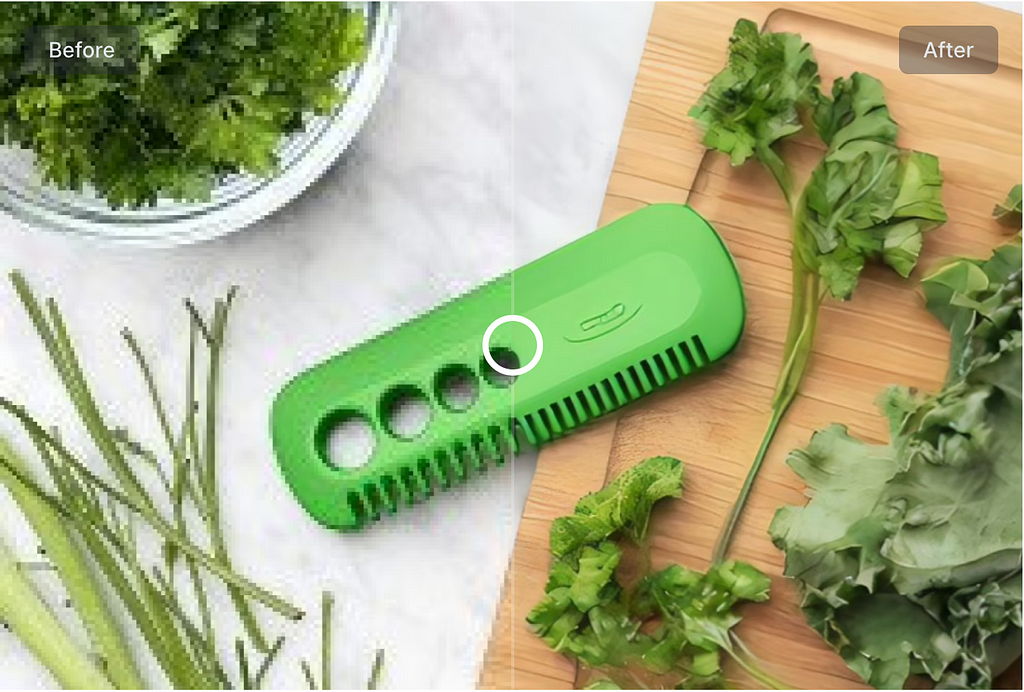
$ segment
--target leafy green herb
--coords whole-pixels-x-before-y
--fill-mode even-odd
[[[724,561],[736,525],[779,424],[795,398],[810,361],[819,308],[828,293],[841,301],[851,297],[866,261],[880,260],[905,278],[913,270],[922,246],[923,234],[947,220],[940,199],[941,179],[937,159],[931,155],[899,149],[896,144],[898,129],[886,106],[882,86],[875,78],[859,73],[834,81],[831,98],[823,93],[810,47],[794,34],[761,32],[748,20],[739,20],[730,41],[729,63],[711,82],[690,113],[704,130],[704,144],[729,155],[734,166],[754,156],[772,173],[793,214],[792,281],[793,286],[790,319],[780,372],[772,401],[772,415],[755,459],[716,544],[713,561]],[[794,189],[792,172],[776,150],[779,142],[803,129],[801,117],[813,121],[818,136],[828,148],[802,191]]]
[[[1020,230],[1022,227],[1022,185],[1018,184],[1010,190],[1005,201],[996,205],[993,211],[993,216],[1003,225],[1013,229]]]
[[[735,609],[742,601],[767,601],[769,579],[750,564],[730,561],[715,565],[705,574],[676,565],[642,575],[636,584],[621,584],[616,573],[624,554],[615,539],[620,537],[640,546],[646,556],[645,535],[652,506],[662,498],[682,496],[682,462],[668,457],[653,457],[637,465],[600,490],[581,499],[572,515],[555,520],[551,528],[552,565],[544,597],[526,619],[552,649],[575,658],[602,676],[586,689],[619,689],[619,685],[666,686],[673,688],[714,688],[725,682],[721,665],[722,651],[735,659],[763,685],[776,688],[781,684],[763,672],[734,636],[732,629],[741,620]]]
[[[114,207],[154,204],[159,196],[185,200],[206,200],[218,180],[232,173],[271,175],[277,164],[277,150],[284,136],[302,128],[309,115],[329,113],[345,96],[335,83],[340,73],[362,60],[365,52],[365,16],[343,3],[202,3],[168,2],[36,3],[20,2],[0,5],[0,115],[6,143],[32,149],[45,180],[61,188],[78,190],[88,183]],[[23,69],[26,35],[35,26],[122,26],[138,27],[141,43],[140,67],[134,75],[57,76]]]
[[[551,530],[551,549],[553,554],[560,557],[571,553],[583,545],[597,542],[621,530],[625,530],[635,542],[643,542],[651,509],[658,500],[667,497],[680,497],[682,492],[682,466],[679,460],[667,457],[654,457],[628,470],[603,489],[580,500],[573,515],[556,519]]]
[[[789,33],[761,33],[753,22],[741,18],[737,23],[730,41],[728,64],[712,81],[690,113],[704,128],[704,145],[728,155],[732,165],[740,165],[753,156],[759,160],[776,178],[787,199],[792,187],[790,172],[773,147],[777,142],[801,130],[800,111],[814,106],[819,100],[820,79],[810,46],[797,35]]]
[[[906,388],[892,388],[880,400],[893,431],[890,445],[869,445],[850,436],[845,428],[836,424],[815,434],[806,450],[792,452],[788,463],[807,484],[812,497],[805,508],[785,507],[778,511],[770,527],[773,540],[786,554],[786,574],[799,580],[807,620],[862,678],[876,687],[902,688],[910,674],[926,674],[942,687],[988,689],[993,678],[1021,654],[1022,475],[1021,322],[1021,246],[1015,243],[999,248],[987,262],[956,258],[922,281],[928,308],[951,332],[950,369],[941,392],[921,398]]]

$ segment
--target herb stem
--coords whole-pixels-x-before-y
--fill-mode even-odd
[[[790,685],[763,670],[759,664],[759,660],[736,633],[730,632],[729,639],[740,649],[738,653],[731,645],[725,648],[729,656],[734,660],[759,683],[765,688],[779,690],[794,689]]]
[[[726,649],[729,653],[731,658],[735,661],[762,686],[767,689],[780,690],[792,689],[790,686],[767,673],[762,670],[757,666],[744,660],[744,657],[740,656],[728,649]]]
[[[772,416],[765,432],[758,451],[750,468],[738,495],[737,499],[732,506],[730,512],[718,538],[712,556],[712,564],[717,564],[725,561],[738,520],[742,513],[771,441],[782,417],[782,410],[773,407]]]
[[[332,660],[331,656],[332,642],[332,623],[334,600],[333,595],[325,591],[322,596],[321,619],[321,683],[322,689],[327,690],[331,689]]]
[[[171,428],[166,410],[157,388],[154,376],[140,346],[131,331],[126,328],[122,332],[122,336],[133,356],[143,377],[161,431],[169,448],[174,449],[175,445],[174,435]]]
[[[282,635],[277,638],[262,662],[253,679],[253,689],[261,689],[265,678],[268,673],[271,666],[276,659],[282,648],[286,637]]]
[[[309,690],[316,690],[317,688],[316,682],[313,676],[312,670],[308,662],[304,659],[300,661],[300,666]]]
[[[195,560],[190,557],[186,557],[185,562],[196,599],[200,615],[204,640],[205,640],[211,653],[216,651],[216,636],[212,624],[212,619],[205,588]]]
[[[203,494],[206,513],[206,522],[214,555],[219,562],[232,569],[231,559],[227,550],[220,518],[219,497],[217,491],[216,458],[216,417],[222,353],[229,310],[235,291],[232,287],[225,299],[216,302],[212,324],[209,330],[203,329],[207,336],[209,353],[206,394],[206,402],[200,488]],[[245,594],[238,588],[228,583],[229,594],[245,630],[254,647],[261,652],[267,652],[270,648]]]
[[[766,168],[776,181],[784,197],[788,209],[792,212],[793,208],[792,194],[793,190],[793,176],[787,165],[771,146],[757,146],[756,154],[757,158]]]
[[[244,642],[241,638],[235,638],[235,648],[239,669],[240,682],[242,689],[248,690],[253,689],[252,681]]]
[[[370,675],[367,682],[367,690],[377,690],[383,673],[384,663],[384,649],[377,649],[375,655]]]
[[[776,383],[771,406],[772,413],[757,453],[717,540],[712,556],[712,564],[721,563],[726,559],[736,527],[751,493],[754,483],[781,422],[796,396],[810,361],[819,308],[823,295],[819,274],[808,269],[794,246],[792,255],[793,291],[791,299],[790,320],[783,352],[783,365]],[[802,223],[799,214],[795,224]]]

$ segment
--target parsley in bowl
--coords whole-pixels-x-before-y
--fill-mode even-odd
[[[380,89],[393,46],[395,13],[388,3],[271,2],[265,3],[106,2],[102,3],[0,3],[0,116],[7,158],[0,177],[0,207],[37,226],[131,239],[153,237],[153,225],[176,223],[171,242],[215,235],[263,216],[298,193],[330,165],[359,128]],[[24,70],[25,40],[38,27],[134,27],[138,33],[138,65],[128,73],[67,74]]]

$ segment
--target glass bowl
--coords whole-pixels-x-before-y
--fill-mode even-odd
[[[280,171],[269,179],[246,175],[227,176],[213,191],[209,201],[196,203],[160,199],[155,206],[133,209],[111,209],[104,199],[88,191],[64,191],[43,183],[34,167],[33,152],[16,147],[0,147],[0,209],[35,228],[71,235],[138,246],[157,247],[197,242],[236,231],[277,210],[306,189],[333,164],[358,133],[378,97],[393,56],[398,27],[398,9],[390,2],[364,3],[367,20],[367,61],[341,75],[340,82],[347,91],[346,99],[333,115],[311,118],[305,129],[284,139],[280,151]]]

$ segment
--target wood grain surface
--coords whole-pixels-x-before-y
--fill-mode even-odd
[[[673,455],[685,461],[686,483],[683,500],[661,504],[652,520],[654,567],[674,562],[706,569],[714,542],[758,446],[767,420],[789,312],[790,274],[788,215],[774,181],[754,164],[733,170],[722,156],[704,152],[699,132],[686,113],[726,57],[727,39],[737,18],[745,17],[779,31],[795,31],[812,43],[825,84],[859,69],[882,80],[893,116],[901,126],[900,145],[938,155],[945,178],[943,197],[951,221],[928,236],[919,269],[905,282],[887,269],[868,268],[851,302],[827,301],[822,308],[812,364],[799,397],[777,435],[736,536],[731,554],[754,564],[772,576],[772,602],[747,608],[740,633],[773,674],[799,688],[863,687],[861,682],[803,621],[792,585],[782,577],[782,558],[765,533],[776,507],[804,503],[803,486],[783,462],[787,451],[806,444],[812,432],[833,422],[846,423],[854,435],[879,442],[886,439],[885,424],[872,402],[888,384],[938,389],[946,369],[948,338],[924,309],[915,284],[937,258],[953,254],[984,256],[1005,237],[989,215],[994,204],[1022,177],[1021,17],[972,3],[684,3],[656,6],[602,212],[602,225],[652,202],[688,202],[718,229],[738,262],[748,304],[747,330],[738,350],[714,370],[667,388],[543,451],[519,531],[504,594],[480,680],[482,688],[571,688],[584,682],[574,664],[552,652],[526,628],[524,617],[542,596],[549,564],[548,535],[551,519],[571,512],[576,500],[648,456]],[[999,29],[999,69],[992,75],[904,75],[899,69],[897,36],[902,25],[989,24]],[[820,155],[815,144],[807,140],[788,142],[785,156],[799,161],[804,176]],[[729,670],[740,686],[750,681]]]

